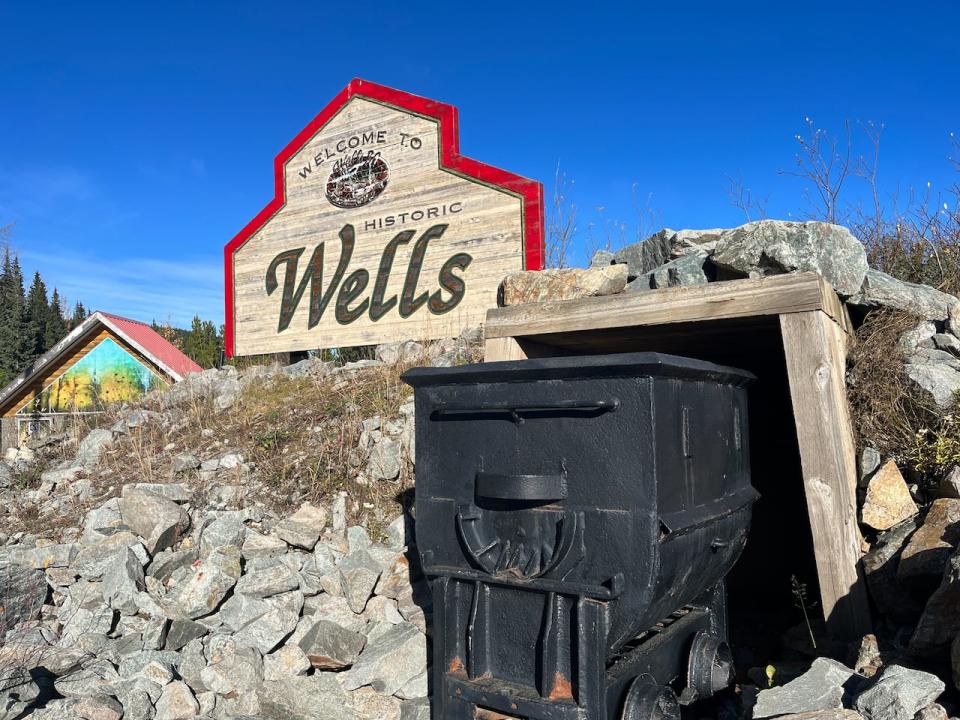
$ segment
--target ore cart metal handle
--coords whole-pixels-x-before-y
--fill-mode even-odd
[[[464,415],[479,415],[488,414],[493,415],[508,414],[515,423],[521,424],[525,421],[521,415],[535,413],[547,413],[557,411],[568,411],[590,413],[600,413],[616,411],[620,406],[620,400],[616,397],[590,401],[579,400],[559,401],[547,404],[531,406],[519,406],[513,403],[495,403],[483,405],[465,405],[439,404],[433,412],[433,417],[438,418],[445,416]]]
[[[476,476],[475,491],[477,497],[499,500],[538,501],[549,501],[562,500],[567,497],[567,485],[565,475],[512,475],[478,472]]]

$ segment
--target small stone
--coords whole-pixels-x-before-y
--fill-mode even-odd
[[[245,560],[249,560],[259,558],[271,558],[280,556],[286,553],[288,546],[281,538],[271,535],[264,535],[258,532],[248,529],[241,551],[241,555]]]
[[[314,548],[326,523],[326,513],[323,509],[306,503],[293,515],[277,524],[274,532],[289,545],[302,548],[309,551]]]
[[[177,503],[182,504],[189,502],[192,497],[192,490],[187,484],[170,482],[168,483],[134,483],[123,486],[121,496],[125,497],[128,493],[136,491],[143,491],[150,492]]]
[[[908,487],[894,460],[888,460],[873,476],[868,483],[865,501],[862,510],[862,522],[877,530],[886,530],[918,513],[918,509],[912,498]]]
[[[112,444],[113,438],[113,434],[110,430],[104,429],[94,429],[83,438],[79,444],[77,456],[73,464],[87,469],[91,469],[97,465],[104,450]]]
[[[944,707],[936,703],[934,703],[923,709],[915,716],[915,720],[949,720],[949,716]]]
[[[234,638],[238,646],[255,648],[264,655],[272,651],[294,632],[297,627],[300,614],[303,604],[303,596],[297,591],[273,596],[262,600],[258,599],[249,609],[257,613],[253,620],[247,622],[235,631]]]
[[[873,678],[883,666],[883,660],[879,648],[877,637],[873,634],[867,634],[862,638],[855,665],[855,671],[860,675],[866,678]]]
[[[261,655],[255,648],[240,647],[231,639],[227,638],[217,645],[211,644],[209,655],[209,663],[201,672],[202,682],[206,689],[223,696],[254,689],[263,683],[263,664]]]
[[[366,468],[366,474],[375,480],[392,480],[398,477],[401,469],[402,457],[402,442],[396,439],[388,437],[383,437],[372,447]]]
[[[124,710],[123,720],[153,720],[155,712],[153,702],[149,694],[142,690],[135,689],[126,693],[121,699]]]
[[[360,549],[352,552],[340,561],[339,568],[341,581],[345,596],[352,610],[357,614],[362,613],[368,600],[372,593],[381,574],[381,567],[365,549]]]
[[[196,619],[214,612],[229,590],[235,585],[241,574],[239,551],[235,546],[226,546],[214,550],[207,559],[199,564],[188,581],[175,592],[172,599],[173,607],[183,616],[190,619]]]
[[[298,644],[287,644],[270,654],[264,657],[264,677],[266,681],[279,681],[286,677],[305,675],[312,668],[310,660]]]
[[[156,711],[155,720],[193,720],[199,710],[199,706],[190,688],[183,681],[174,681],[165,686],[161,695],[156,704]]]
[[[423,671],[427,664],[426,639],[412,624],[404,623],[393,626],[378,638],[377,642],[367,646],[351,669],[347,671],[344,680],[344,687],[350,691],[368,685],[381,694],[393,695]]]
[[[879,612],[903,623],[914,624],[922,608],[908,590],[900,585],[897,574],[900,558],[908,540],[918,525],[916,518],[911,518],[881,535],[871,549],[862,559],[862,564],[871,596]]]
[[[202,529],[200,540],[200,551],[199,555],[201,559],[206,559],[212,551],[220,547],[227,546],[242,547],[247,531],[244,521],[244,517],[242,513],[229,512],[221,514]]]
[[[79,717],[85,720],[121,720],[124,714],[124,710],[122,704],[114,698],[106,695],[86,697],[76,704],[73,709],[75,714]]]
[[[413,363],[417,362],[423,358],[425,354],[425,349],[421,344],[411,340],[402,342],[384,343],[376,346],[375,351],[375,358],[389,365],[400,363]]]
[[[357,660],[366,642],[365,638],[358,633],[348,630],[333,622],[321,619],[315,622],[313,626],[299,642],[300,648],[304,651],[313,667],[322,670],[337,670],[349,667]]]
[[[354,707],[354,717],[358,720],[400,720],[402,703],[398,698],[381,695],[371,688],[365,686],[351,694]]]
[[[868,482],[875,472],[879,469],[882,459],[878,451],[871,447],[867,446],[861,451],[859,466],[859,483],[860,487],[866,487]]]
[[[757,702],[753,709],[753,717],[757,719],[824,710],[839,709],[843,707],[843,700],[849,682],[855,675],[853,670],[829,658],[817,658],[806,673],[784,685],[761,691],[757,698]]]
[[[946,474],[937,487],[936,493],[939,498],[960,499],[960,466],[953,466]]]
[[[590,268],[602,268],[614,264],[614,253],[607,250],[603,250],[601,249],[594,253],[590,261]]]
[[[348,630],[355,632],[362,632],[366,624],[366,620],[362,616],[353,612],[345,598],[324,593],[315,597],[307,598],[304,603],[304,608],[303,612],[305,619],[317,620],[321,619],[333,622]]]
[[[36,619],[39,615],[47,597],[47,585],[44,572],[13,563],[0,563],[0,626],[4,631],[9,630],[24,622]],[[0,647],[4,639],[0,637]]]
[[[939,499],[932,502],[922,525],[913,535],[902,553],[898,568],[898,580],[918,584],[934,589],[939,583],[948,560],[960,541],[960,499]]]
[[[933,703],[945,689],[944,683],[934,675],[917,670],[909,669],[899,665],[890,665],[883,670],[877,682],[858,695],[854,703],[854,708],[868,720],[912,720],[919,711]]]
[[[164,648],[168,650],[180,650],[190,642],[195,639],[200,638],[207,634],[209,630],[205,625],[188,619],[176,619],[171,622],[165,640]]]
[[[684,256],[671,261],[652,270],[629,283],[628,290],[631,292],[706,284],[714,278],[715,272],[706,252],[695,250]]]
[[[97,695],[112,694],[112,684],[120,678],[114,666],[106,660],[95,659],[87,663],[82,669],[54,679],[54,687],[60,695],[70,698],[82,698]]]
[[[960,634],[960,550],[949,560],[941,583],[928,600],[909,644],[909,649],[912,656],[937,660],[946,660],[949,652],[951,640]]]
[[[37,700],[40,694],[40,688],[33,679],[28,668],[20,666],[7,666],[0,669],[0,718],[7,720],[22,717],[24,712]]]
[[[245,573],[238,581],[235,588],[236,593],[262,598],[293,590],[299,587],[299,580],[296,572],[280,559],[273,558],[251,560],[245,569]]]
[[[309,676],[297,676],[283,678],[277,681],[262,684],[256,691],[263,716],[267,718],[285,718],[300,720],[355,720],[352,699],[338,681],[339,673],[317,673]]]
[[[421,699],[405,701],[402,706],[400,720],[431,720],[431,714],[429,701],[426,697]]]
[[[175,474],[195,470],[200,467],[200,460],[194,455],[187,453],[181,453],[174,456],[171,462],[171,471]]]
[[[189,526],[189,517],[185,510],[176,503],[152,492],[141,490],[132,490],[120,499],[120,511],[123,522],[142,538],[147,549],[151,555],[174,544]]]
[[[616,294],[622,292],[626,286],[628,271],[627,266],[618,264],[598,268],[578,269],[556,269],[536,271],[523,271],[510,274],[502,281],[500,289],[500,297],[503,307],[535,302],[558,301]]]

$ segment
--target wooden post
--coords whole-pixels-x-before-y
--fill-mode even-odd
[[[514,360],[524,360],[528,357],[517,340],[511,337],[499,337],[485,339],[484,356],[484,362],[492,362]]]
[[[824,312],[818,310],[780,315],[780,321],[807,503],[824,615],[831,635],[856,640],[871,630],[869,606],[860,566],[860,536],[857,522],[855,449],[845,386],[846,332]]]

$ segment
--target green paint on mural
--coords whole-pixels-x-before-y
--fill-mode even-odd
[[[18,414],[83,412],[98,411],[113,403],[137,401],[151,390],[166,386],[165,381],[110,338],[106,338],[92,350],[45,388],[35,400],[20,410]]]

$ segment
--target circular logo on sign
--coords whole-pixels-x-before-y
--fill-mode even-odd
[[[387,186],[388,178],[388,168],[380,153],[357,151],[351,155],[346,156],[337,161],[327,181],[326,188],[326,197],[335,206],[341,208],[355,208],[368,204],[381,194]]]

